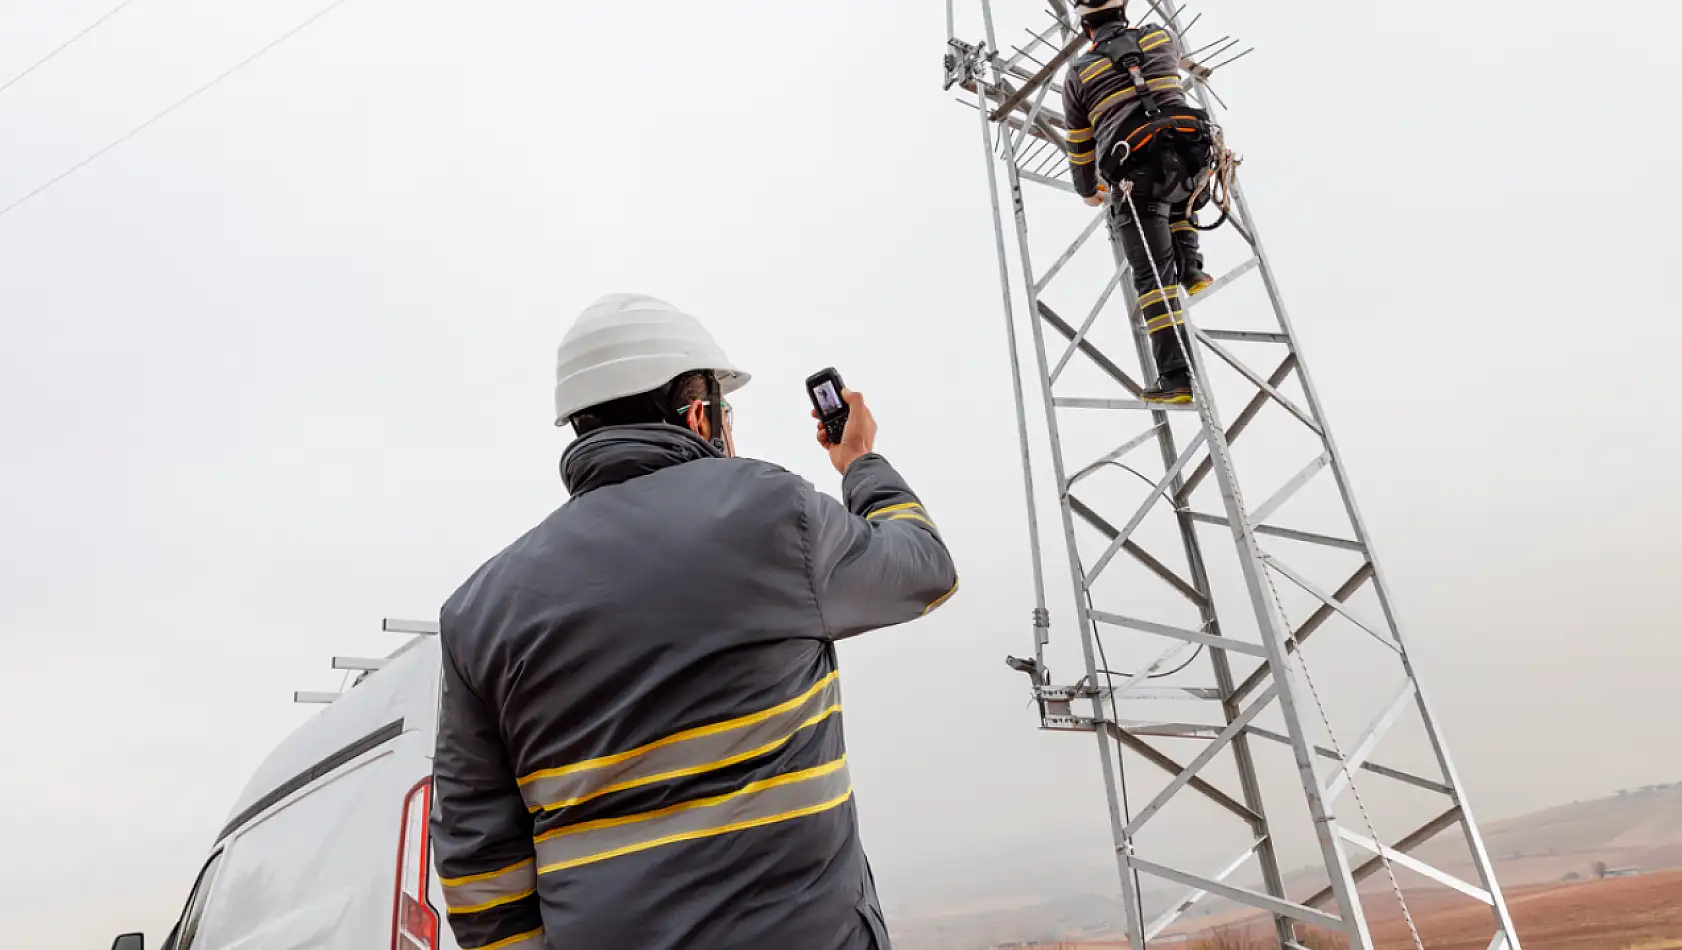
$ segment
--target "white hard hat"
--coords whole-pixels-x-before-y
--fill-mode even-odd
[[[1084,16],[1101,11],[1115,9],[1125,9],[1128,0],[1075,0],[1074,5],[1076,11],[1079,15]]]
[[[615,399],[656,390],[685,373],[705,370],[714,373],[724,394],[740,389],[751,377],[733,365],[698,319],[659,299],[639,294],[612,294],[599,299],[580,314],[558,347],[555,395],[556,425],[565,425],[580,411]]]

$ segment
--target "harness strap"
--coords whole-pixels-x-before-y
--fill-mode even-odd
[[[1140,44],[1140,31],[1133,29],[1125,29],[1095,45],[1095,51],[1127,72],[1147,116],[1154,118],[1162,111],[1161,103],[1155,92],[1151,90],[1142,72],[1144,53]]]

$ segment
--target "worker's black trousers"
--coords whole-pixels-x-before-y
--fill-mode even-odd
[[[1133,273],[1134,286],[1140,300],[1142,317],[1151,341],[1154,360],[1160,380],[1182,381],[1187,375],[1187,361],[1178,329],[1183,319],[1180,298],[1181,271],[1201,270],[1202,260],[1196,229],[1174,226],[1188,221],[1188,210],[1184,202],[1176,203],[1150,198],[1157,184],[1152,178],[1134,181],[1132,204],[1113,187],[1109,204],[1110,226],[1122,246]]]

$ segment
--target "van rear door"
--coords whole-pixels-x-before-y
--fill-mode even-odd
[[[452,950],[438,897],[429,886],[431,857],[426,828],[439,682],[438,639],[424,636],[388,659],[387,665],[322,711],[278,750],[258,776],[285,774],[273,760],[290,768],[303,767],[264,792],[248,789],[254,797],[231,818],[219,843],[221,859],[193,942],[168,950]],[[298,753],[306,751],[319,757],[308,763]]]

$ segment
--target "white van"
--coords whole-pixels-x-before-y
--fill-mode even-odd
[[[270,754],[243,791],[216,841],[162,950],[458,950],[443,914],[443,896],[432,867],[427,824],[431,798],[431,770],[440,683],[440,648],[437,636],[417,635],[289,736]],[[141,934],[118,936],[112,950],[145,950]]]

